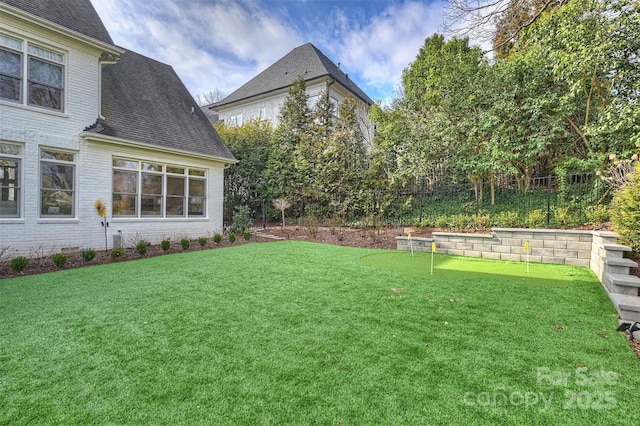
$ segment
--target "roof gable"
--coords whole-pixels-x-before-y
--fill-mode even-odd
[[[232,161],[235,159],[171,66],[159,62],[131,51],[126,51],[116,64],[105,67],[103,71],[102,98],[102,111],[105,119],[100,121],[91,131],[99,134],[155,146]]]
[[[0,0],[0,2],[16,8],[87,36],[105,43],[114,44],[102,21],[92,5],[90,0]]]
[[[325,76],[331,77],[363,101],[371,105],[373,101],[335,64],[310,42],[294,49],[262,72],[218,103],[213,104],[213,107],[221,106],[291,86],[300,75],[306,81]]]

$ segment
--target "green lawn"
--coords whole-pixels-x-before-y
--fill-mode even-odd
[[[335,425],[388,424],[640,424],[637,399],[640,388],[640,362],[616,327],[616,312],[592,272],[583,268],[533,264],[529,275],[524,265],[436,255],[434,275],[429,275],[430,254],[359,249],[290,241],[186,253],[0,281],[0,424],[331,424]]]

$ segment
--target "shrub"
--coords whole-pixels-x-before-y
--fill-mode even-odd
[[[588,224],[593,225],[599,225],[606,221],[609,217],[609,211],[607,207],[603,205],[599,204],[600,205],[590,206],[585,209],[585,213],[587,220]]]
[[[541,209],[537,209],[531,211],[528,213],[526,223],[529,228],[542,228],[546,227],[546,222],[547,216],[545,212]]]
[[[243,233],[243,235],[244,239],[248,241],[249,239],[250,241],[251,235],[251,231],[249,230],[245,230]]]
[[[202,236],[198,238],[198,242],[201,247],[205,246],[207,244],[208,238],[203,236]]]
[[[514,211],[504,211],[498,213],[496,217],[497,223],[500,227],[510,228],[519,226],[520,222],[519,214]]]
[[[567,228],[572,222],[572,220],[569,209],[568,207],[556,207],[553,211],[556,225],[560,228]]]
[[[11,260],[10,264],[10,268],[14,271],[18,273],[20,273],[29,266],[29,259],[23,256],[19,256]]]
[[[57,253],[52,256],[52,260],[55,266],[60,267],[64,266],[66,263],[68,258],[65,254],[61,253]]]
[[[235,242],[236,238],[236,234],[234,232],[230,232],[228,238],[231,243]]]
[[[470,220],[468,216],[460,213],[452,216],[449,219],[449,223],[450,227],[454,230],[462,230],[469,227]]]
[[[188,250],[190,247],[190,240],[187,238],[182,238],[180,242],[181,242],[181,245],[184,250]]]
[[[139,241],[136,245],[136,251],[141,255],[143,255],[147,253],[147,251],[148,243],[145,241]]]
[[[614,195],[610,209],[610,215],[614,230],[621,236],[621,242],[628,245],[635,251],[640,251],[640,165],[636,165],[635,172],[624,185],[619,188]]]
[[[123,256],[124,254],[124,248],[113,248],[111,251],[110,255],[112,259],[115,259]]]
[[[169,240],[167,239],[163,239],[160,244],[162,250],[167,251],[170,249],[171,244]]]
[[[446,228],[448,224],[448,220],[447,216],[443,215],[438,215],[440,216],[437,216],[434,222],[435,227],[438,228]]]
[[[319,219],[314,215],[308,215],[303,218],[303,223],[306,227],[309,233],[313,238],[317,238],[318,231]]]
[[[89,262],[93,260],[96,256],[96,250],[92,248],[86,248],[88,249],[84,250],[82,254],[83,258],[84,261]]]
[[[246,206],[238,206],[234,209],[234,213],[232,219],[231,231],[235,233],[236,232],[242,232],[247,229],[250,229],[252,225],[252,221],[250,217],[250,211],[249,207],[245,205]]]
[[[215,244],[219,244],[222,240],[222,235],[219,233],[215,233],[213,239]]]
[[[477,213],[472,216],[472,225],[477,229],[485,229],[489,226],[490,218],[488,214]]]

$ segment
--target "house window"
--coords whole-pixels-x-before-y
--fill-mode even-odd
[[[0,34],[0,99],[4,99],[12,101],[21,102],[22,72],[22,41]]]
[[[206,172],[202,170],[164,164],[134,160],[113,158],[113,215],[123,217],[193,217],[206,215]]]
[[[260,112],[259,119],[261,120],[265,120],[266,118],[266,107],[262,107],[260,108]]]
[[[40,217],[46,218],[53,217],[74,217],[75,193],[75,154],[51,149],[42,149],[40,152],[40,174],[41,182],[40,186],[41,198],[40,202],[41,208],[40,213]]]
[[[12,144],[0,143],[0,218],[15,218],[20,216],[20,197],[21,193],[20,180],[21,146]]]
[[[63,54],[26,42],[26,52],[24,49],[25,43],[21,40],[6,35],[0,34],[0,99],[3,99],[59,111],[63,111],[64,97],[64,63],[65,59]],[[23,96],[24,89],[27,95]]]

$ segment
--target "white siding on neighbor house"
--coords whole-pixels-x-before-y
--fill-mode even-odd
[[[241,115],[243,123],[260,118],[261,109],[264,108],[266,115],[265,119],[270,120],[275,128],[279,122],[278,116],[288,93],[288,88],[279,91],[254,97],[245,101],[238,101],[236,105],[220,107],[218,111],[219,115],[219,120],[229,123],[232,118]],[[369,107],[363,102],[356,97],[359,107],[359,117],[366,142],[371,142],[372,132],[372,126],[369,122],[367,116]],[[311,108],[317,101],[321,93],[327,90],[327,81],[316,82],[307,83],[306,91],[311,101]],[[339,105],[350,92],[343,88],[337,82],[329,85],[329,95],[336,100]]]

